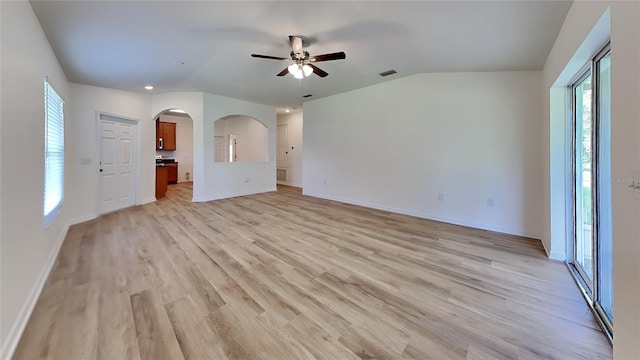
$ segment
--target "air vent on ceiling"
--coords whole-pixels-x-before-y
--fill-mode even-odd
[[[383,77],[386,76],[392,75],[397,73],[397,71],[392,69],[390,70],[389,70],[379,73],[379,75]]]
[[[303,95],[304,98],[307,98],[312,96],[312,94],[306,94],[308,95]]]

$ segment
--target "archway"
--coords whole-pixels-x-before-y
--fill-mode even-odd
[[[266,125],[257,119],[249,116],[241,115],[230,115],[215,120],[214,125],[214,162],[264,162],[268,161],[268,129]]]
[[[179,197],[191,200],[193,196],[193,120],[189,114],[180,109],[173,108],[162,111],[154,117],[155,125],[156,148],[155,152],[156,162],[156,198],[161,198],[165,195],[174,198]]]

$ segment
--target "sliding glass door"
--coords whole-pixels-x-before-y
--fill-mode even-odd
[[[594,193],[592,189],[592,156],[594,152],[592,140],[593,136],[592,125],[592,78],[591,73],[587,72],[573,85],[573,100],[575,108],[574,124],[575,128],[574,169],[574,210],[575,224],[574,265],[579,272],[588,290],[592,290],[591,284],[593,280],[593,254],[592,237],[593,223],[592,198]]]
[[[596,307],[605,314],[610,326],[613,321],[613,273],[611,199],[611,169],[610,165],[611,153],[611,71],[611,55],[608,49],[595,60],[595,71],[597,75],[596,91],[597,117],[597,141],[596,145],[597,159],[597,170],[596,174],[597,196],[595,200],[597,207],[596,249],[597,253],[597,282]]]
[[[611,218],[610,126],[611,122],[610,102],[611,98],[610,88],[610,51],[607,45],[585,68],[579,75],[571,86],[571,118],[572,122],[571,141],[572,145],[571,162],[572,213],[570,220],[572,224],[571,243],[569,247],[569,263],[573,273],[605,329],[611,334],[613,319],[613,288],[612,267]]]

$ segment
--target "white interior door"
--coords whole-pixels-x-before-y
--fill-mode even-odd
[[[289,138],[288,125],[277,125],[277,138],[276,140],[277,144],[277,167],[281,167],[284,168],[289,167]]]
[[[100,118],[100,136],[101,140],[100,161],[101,195],[100,200],[100,213],[106,213],[135,205],[135,169],[136,127],[135,123],[123,119],[119,121]]]

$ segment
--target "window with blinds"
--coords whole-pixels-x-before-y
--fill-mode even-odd
[[[50,225],[58,214],[62,204],[64,192],[64,120],[63,101],[51,86],[46,78],[44,84],[45,116],[45,160],[44,183],[44,219],[45,227]]]

